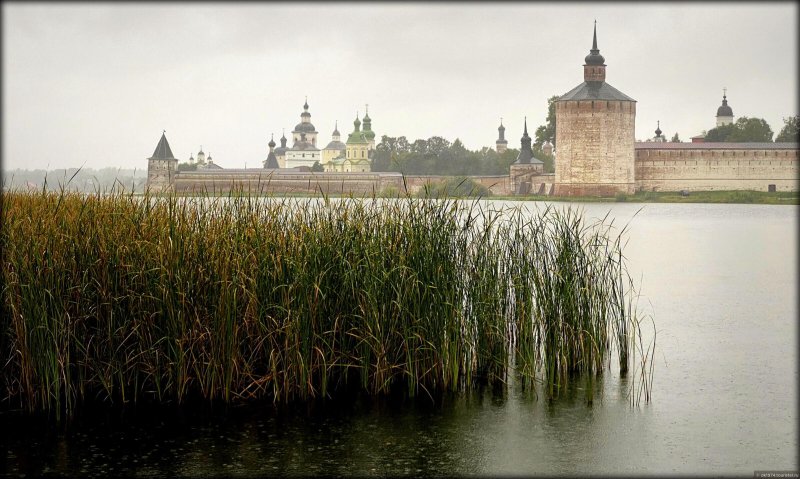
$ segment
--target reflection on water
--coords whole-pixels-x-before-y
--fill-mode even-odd
[[[406,475],[659,474],[682,473],[751,475],[754,470],[797,470],[797,228],[798,206],[649,204],[644,206],[628,204],[583,204],[587,216],[601,218],[610,210],[619,228],[630,221],[626,254],[632,275],[641,281],[641,313],[654,315],[658,330],[653,403],[632,408],[626,396],[629,385],[612,369],[598,382],[593,406],[586,405],[583,381],[576,381],[560,399],[551,403],[513,382],[502,390],[489,389],[443,398],[439,402],[359,399],[275,409],[271,404],[204,412],[139,408],[122,412],[97,409],[85,413],[65,430],[15,413],[0,414],[1,463],[12,476],[21,474],[206,476],[211,475]]]

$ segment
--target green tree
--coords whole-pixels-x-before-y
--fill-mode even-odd
[[[548,100],[548,112],[545,125],[541,125],[536,129],[534,137],[534,145],[540,148],[545,141],[550,140],[555,147],[556,120],[555,113],[555,108],[556,102],[561,95],[550,96]]]
[[[710,130],[706,133],[704,141],[709,142],[722,142],[733,141],[728,139],[732,136],[736,129],[736,125],[732,123],[730,124],[721,126],[714,128]]]
[[[186,162],[182,163],[177,164],[177,170],[180,171],[193,171],[197,170],[197,164],[195,163],[191,163]]]
[[[426,141],[427,149],[425,151],[434,155],[439,155],[451,147],[451,143],[447,140],[441,137],[433,136]]]
[[[735,123],[725,125],[709,130],[705,138],[705,142],[771,142],[774,133],[764,119],[756,118],[740,117]]]
[[[783,119],[785,125],[775,139],[775,142],[800,142],[800,116],[794,115]]]
[[[467,177],[454,177],[443,181],[429,184],[426,185],[417,192],[417,196],[425,198],[466,197],[483,197],[492,195],[487,187]]]
[[[324,171],[324,167],[318,162],[320,161],[315,161],[311,168],[311,171],[314,172],[322,172]]]
[[[671,142],[676,143],[680,143],[681,141],[677,132],[676,132],[673,137],[672,136]]]
[[[551,154],[549,155],[545,153],[541,148],[534,145],[532,148],[533,153],[535,158],[539,159],[544,162],[543,168],[543,172],[548,173],[554,173],[554,156]]]

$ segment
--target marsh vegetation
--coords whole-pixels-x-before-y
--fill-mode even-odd
[[[624,231],[606,220],[587,224],[578,209],[494,208],[484,202],[404,197],[399,199],[210,197],[138,196],[122,193],[92,194],[11,192],[2,196],[2,302],[1,345],[3,405],[70,414],[88,399],[124,403],[148,400],[183,402],[190,398],[230,402],[263,398],[278,402],[324,398],[353,388],[371,394],[433,395],[470,388],[477,382],[503,382],[513,373],[551,399],[572,380],[589,384],[614,362],[631,379],[630,401],[650,400],[654,341],[646,346],[636,312],[636,292],[625,266],[623,251]]]

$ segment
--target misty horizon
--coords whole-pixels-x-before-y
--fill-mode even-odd
[[[74,167],[143,169],[164,129],[176,158],[185,161],[201,147],[224,168],[258,167],[266,157],[271,134],[277,140],[299,122],[305,97],[322,146],[328,143],[336,121],[343,137],[351,131],[356,114],[362,116],[367,103],[376,135],[425,139],[435,136],[461,141],[469,151],[494,146],[502,116],[509,148],[518,148],[525,116],[530,134],[547,119],[547,98],[565,93],[583,81],[582,64],[591,46],[593,24],[597,20],[598,46],[608,65],[607,82],[637,101],[636,140],[652,138],[658,121],[667,139],[678,133],[682,141],[715,127],[714,118],[724,87],[735,116],[765,118],[776,136],[783,126],[782,118],[797,114],[797,5],[789,3],[729,4],[424,4],[123,4],[4,4],[3,169],[53,169]]]

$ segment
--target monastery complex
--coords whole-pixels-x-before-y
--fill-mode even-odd
[[[636,101],[606,82],[606,62],[598,47],[595,26],[592,47],[583,64],[583,82],[560,97],[555,104],[556,130],[555,173],[543,173],[543,162],[533,156],[526,120],[517,159],[507,175],[470,177],[490,189],[493,194],[508,195],[539,194],[561,196],[610,196],[638,191],[682,191],[731,190],[798,191],[798,143],[741,143],[705,142],[703,135],[695,136],[690,143],[667,143],[659,127],[654,138],[639,143],[635,139]],[[444,179],[436,176],[403,176],[398,173],[370,172],[375,144],[375,135],[367,109],[362,121],[356,116],[352,131],[343,143],[336,123],[329,143],[321,150],[318,145],[318,133],[313,124],[306,99],[300,121],[291,133],[293,146],[289,147],[284,133],[279,148],[271,138],[263,168],[222,169],[200,150],[197,155],[198,170],[180,172],[164,133],[149,161],[147,186],[153,191],[191,192],[196,191],[221,192],[242,188],[257,192],[302,193],[326,192],[363,194],[378,193],[388,187],[414,192],[426,184]],[[733,123],[734,117],[725,92],[716,116],[716,127]],[[505,128],[501,121],[495,146],[498,154],[506,150]],[[317,163],[324,171],[311,171]],[[553,146],[545,143],[545,152]]]

